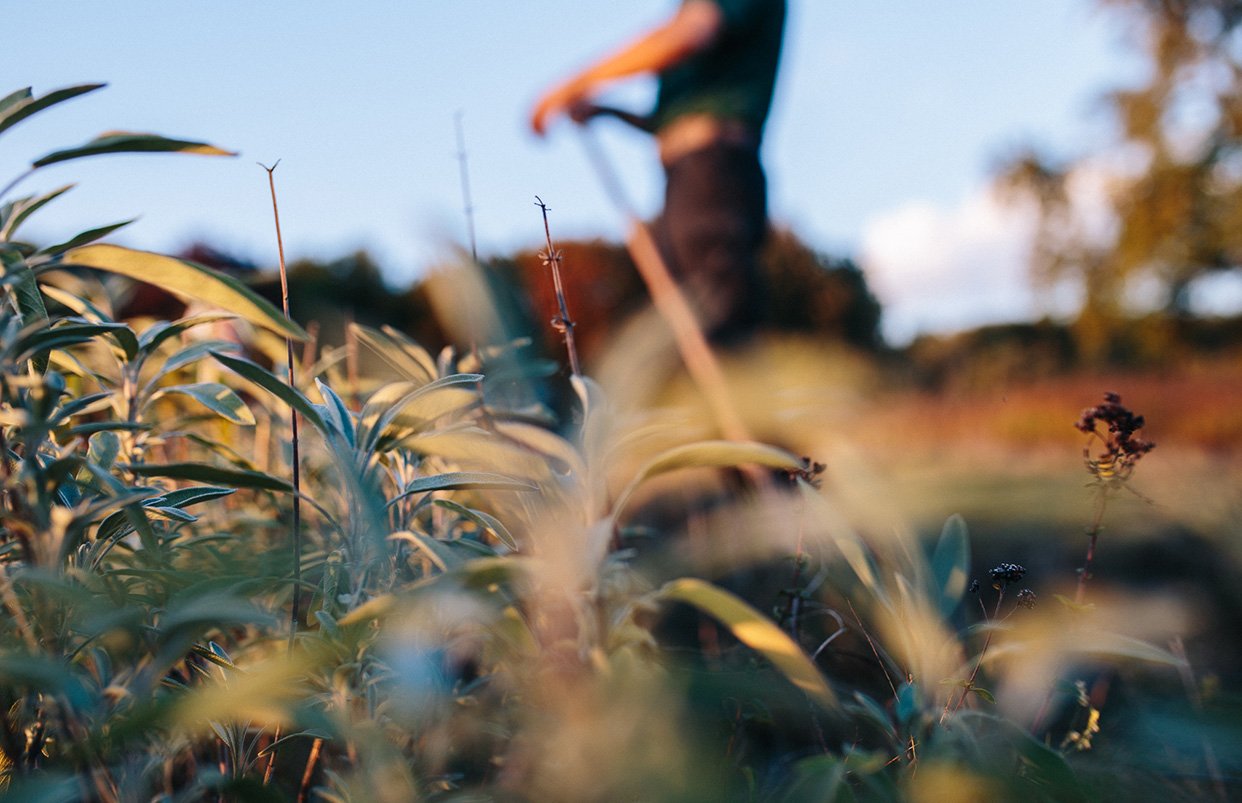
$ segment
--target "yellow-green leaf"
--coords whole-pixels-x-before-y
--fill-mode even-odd
[[[309,337],[300,326],[291,321],[267,301],[236,279],[189,261],[108,244],[92,244],[72,249],[65,254],[63,263],[106,270],[146,282],[183,297],[202,301],[283,336],[288,336],[300,341],[308,341]]]
[[[1091,603],[1079,603],[1062,594],[1054,594],[1053,596],[1066,608],[1076,613],[1085,613],[1094,610],[1096,606]]]
[[[654,477],[684,468],[709,467],[730,467],[744,465],[754,465],[791,471],[800,470],[803,466],[802,461],[791,453],[773,446],[754,442],[741,442],[717,440],[698,442],[672,448],[661,453],[646,463],[618,498],[614,511],[615,516],[624,508],[630,497],[640,484]]]
[[[77,158],[102,154],[148,152],[185,153],[201,155],[234,156],[235,153],[202,142],[173,139],[154,134],[119,131],[110,131],[100,135],[81,146],[57,151],[46,155],[32,163],[32,167],[39,168],[51,164]]]
[[[396,606],[396,598],[390,594],[386,594],[371,599],[354,609],[338,620],[338,625],[342,627],[348,627],[361,623],[365,623],[375,619],[385,618]]]
[[[186,395],[196,400],[225,419],[243,425],[252,426],[256,423],[253,414],[241,399],[228,387],[220,383],[197,383],[184,385],[171,386],[155,393],[155,397],[175,393]]]
[[[679,601],[690,604],[726,625],[738,640],[760,653],[792,682],[825,710],[835,710],[838,706],[837,698],[815,665],[796,643],[769,619],[731,593],[704,581],[693,578],[683,578],[668,583],[655,595],[660,598]]]

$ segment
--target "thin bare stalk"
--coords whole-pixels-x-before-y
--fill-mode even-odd
[[[298,803],[304,803],[308,800],[310,788],[310,784],[313,777],[314,769],[319,757],[323,742],[323,738],[317,738],[313,741],[299,789],[298,798]]]
[[[955,705],[951,713],[956,713],[962,706],[965,700],[972,689],[975,680],[981,667],[982,662],[990,645],[994,632],[990,629],[989,631],[971,674],[967,680],[956,706]],[[952,700],[952,694],[946,703],[945,712],[941,719],[942,722],[949,712],[948,707]]]
[[[1090,570],[1102,522],[1107,500],[1107,487],[1100,487],[1098,491],[1092,523],[1088,529],[1089,543],[1084,565],[1079,574],[1075,599],[1076,604],[1083,604],[1085,593],[1086,584],[1090,574]]]
[[[847,598],[847,604],[861,632],[868,643],[889,685],[893,695],[894,701],[897,697],[897,691],[884,661],[881,657],[873,641],[865,627],[863,625],[851,601]]]
[[[459,164],[460,180],[463,203],[463,210],[467,226],[467,230],[473,263],[478,264],[478,257],[471,195],[464,135],[464,128],[462,123],[463,113],[459,111],[454,115],[457,146],[457,157]]]
[[[575,343],[573,330],[575,325],[569,315],[559,269],[561,254],[555,250],[551,239],[547,213],[550,208],[536,195],[536,205],[541,208],[547,245],[545,261],[551,268],[560,313],[551,323],[564,335],[572,375],[577,376],[581,375]]]
[[[288,651],[292,655],[298,626],[301,598],[301,572],[300,561],[302,549],[301,537],[300,462],[298,419],[297,411],[291,408],[292,471],[295,494],[292,515],[293,575],[293,592]],[[285,317],[290,317],[287,271],[280,227],[276,192],[274,185],[274,171],[279,163],[279,159],[270,167],[260,164],[268,173],[274,216],[278,248],[283,307]],[[292,338],[286,336],[287,362],[287,379],[291,388],[296,388],[294,369],[294,355]]]
[[[971,674],[967,680],[957,704],[952,710],[954,714],[962,707],[968,695],[974,688],[974,682],[980,670],[981,666],[994,634],[995,629],[989,629],[986,638]],[[993,623],[998,621],[1001,605],[1004,598],[1004,587],[1001,587],[993,613],[991,617],[987,617],[985,608],[985,621]],[[942,722],[949,713],[949,705],[953,702],[951,693],[941,718]]]
[[[301,519],[300,450],[297,412],[291,407],[292,475],[294,490],[292,513],[293,586],[287,654],[292,655],[295,645],[301,602],[301,556],[302,552]],[[274,171],[279,163],[279,159],[270,167],[260,164],[268,173],[278,248],[283,307],[284,316],[291,318],[289,300],[287,272],[280,226],[276,191],[274,185]],[[287,378],[289,386],[296,389],[294,370],[294,355],[292,338],[286,336]],[[272,749],[264,775],[264,784],[268,783],[273,772],[277,751]],[[280,740],[281,729],[277,728],[272,741]]]

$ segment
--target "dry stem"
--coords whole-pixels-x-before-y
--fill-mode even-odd
[[[555,251],[551,238],[547,214],[550,208],[536,195],[536,205],[540,207],[542,212],[547,246],[546,261],[551,267],[560,314],[553,321],[553,325],[564,334],[571,371],[574,376],[581,376],[573,331],[575,325],[569,315],[559,269],[560,254]]]
[[[292,514],[293,586],[290,620],[290,628],[287,653],[292,656],[295,644],[301,601],[301,501],[299,436],[297,411],[291,408],[292,472],[294,495]],[[274,185],[274,171],[279,163],[279,159],[270,167],[260,164],[268,173],[276,231],[282,292],[283,310],[286,317],[291,319],[289,301],[287,273],[280,226],[276,193]],[[293,340],[286,336],[288,386],[295,389]],[[270,754],[269,762],[264,774],[264,784],[269,781],[274,768],[277,750],[273,749]],[[277,741],[281,735],[279,727],[272,740]]]

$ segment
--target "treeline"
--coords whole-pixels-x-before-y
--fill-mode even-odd
[[[321,345],[342,345],[349,320],[376,328],[386,324],[406,333],[434,352],[448,344],[464,349],[472,345],[467,317],[480,313],[463,307],[492,308],[503,332],[510,338],[530,338],[536,350],[544,353],[560,339],[549,322],[558,314],[551,273],[536,249],[482,260],[475,277],[460,276],[469,269],[468,262],[434,269],[409,286],[394,288],[385,281],[382,268],[365,250],[327,261],[299,260],[289,266],[290,307],[295,320],[316,324]],[[764,330],[835,341],[877,355],[886,349],[880,331],[881,308],[858,266],[851,259],[832,257],[815,251],[787,229],[774,231],[762,258],[767,290],[763,302]],[[622,324],[647,305],[647,292],[624,246],[599,240],[561,242],[564,287],[584,361],[598,355]],[[279,306],[281,289],[274,272],[197,243],[177,255],[238,276]],[[178,315],[168,298],[158,299],[144,292],[136,295],[130,314]],[[445,298],[463,290],[446,287],[464,282],[489,298],[468,298],[456,308],[446,309]]]
[[[1163,310],[1116,321],[1103,342],[1095,331],[1084,337],[1083,319],[1067,322],[1048,320],[985,326],[952,335],[923,336],[900,350],[885,344],[880,329],[882,308],[853,260],[819,253],[786,229],[774,231],[762,258],[767,288],[763,302],[763,329],[766,333],[802,337],[856,350],[882,364],[897,381],[934,389],[982,389],[1091,369],[1149,370],[1173,367],[1197,360],[1242,361],[1242,318],[1202,318]],[[376,260],[363,250],[331,260],[300,260],[290,265],[290,306],[297,321],[315,325],[321,346],[341,346],[350,320],[374,328],[390,326],[407,334],[435,353],[448,344],[463,349],[528,338],[527,355],[563,362],[559,336],[550,322],[558,313],[551,274],[539,251],[533,249],[483,260],[469,282],[460,281],[469,264],[437,268],[406,287],[391,287]],[[597,240],[561,243],[564,285],[582,358],[589,367],[628,320],[647,305],[647,293],[624,245]],[[276,274],[198,243],[182,251],[180,256],[241,277],[278,305],[281,291]],[[128,312],[173,317],[181,313],[172,298],[138,288]],[[490,340],[474,341],[477,310],[491,307]]]

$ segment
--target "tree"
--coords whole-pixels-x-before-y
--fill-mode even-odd
[[[1177,318],[1189,314],[1189,288],[1194,280],[1213,271],[1237,270],[1242,263],[1242,81],[1241,2],[1237,0],[1098,0],[1130,25],[1132,41],[1147,64],[1147,74],[1142,85],[1113,91],[1105,98],[1116,125],[1117,139],[1109,185],[1108,202],[1115,226],[1111,238],[1083,231],[1074,206],[1073,184],[1087,172],[1100,169],[1099,153],[1064,162],[1033,151],[1022,153],[1003,168],[999,182],[1015,196],[1035,202],[1041,217],[1032,260],[1033,277],[1046,286],[1071,278],[1081,283],[1085,299],[1078,328],[1098,348],[1125,314],[1124,295],[1131,282],[1155,281],[1163,293],[1163,310]]]

